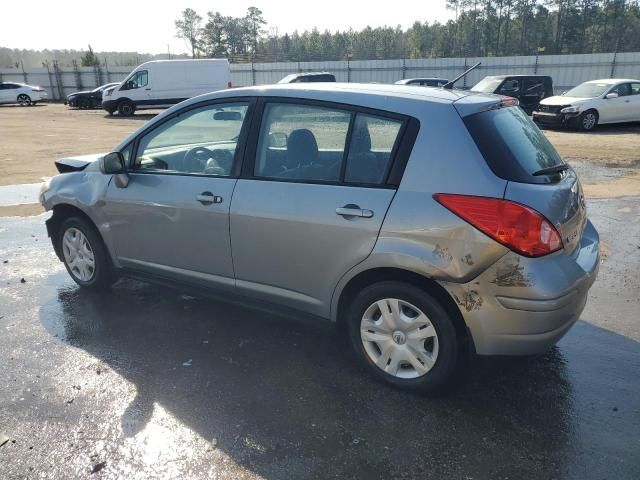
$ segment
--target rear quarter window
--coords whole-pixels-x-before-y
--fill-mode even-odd
[[[562,164],[563,160],[549,141],[522,109],[516,106],[486,111],[468,116],[463,120],[481,153],[494,174],[503,179],[519,182],[530,183],[549,183],[552,178],[548,176],[533,176],[536,171]]]

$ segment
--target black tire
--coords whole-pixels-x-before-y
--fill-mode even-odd
[[[118,104],[118,111],[119,115],[126,116],[130,116],[134,115],[135,111],[135,106],[132,101],[130,101],[126,100],[122,101]]]
[[[90,100],[85,98],[82,98],[78,100],[77,105],[78,103],[78,108],[83,109],[87,109],[91,108],[91,102]]]
[[[93,225],[83,218],[77,217],[69,217],[62,222],[58,231],[58,243],[65,267],[72,278],[77,284],[84,288],[99,290],[107,289],[117,280],[113,274],[113,270],[110,258],[101,237]],[[92,275],[89,279],[83,280],[72,270],[68,263],[63,241],[65,233],[71,229],[79,230],[87,240],[94,258],[94,266]]]
[[[452,320],[437,300],[423,290],[410,284],[396,281],[386,281],[373,284],[362,290],[353,300],[348,310],[346,321],[351,344],[361,364],[379,378],[399,388],[425,392],[435,390],[446,382],[454,372],[458,355],[459,343]],[[362,319],[367,309],[377,301],[386,298],[391,298],[405,301],[416,307],[426,314],[436,332],[438,341],[438,354],[432,367],[424,374],[415,378],[399,378],[384,371],[375,364],[366,351],[361,336],[360,328]]]
[[[581,114],[578,118],[577,123],[577,127],[582,131],[591,131],[595,129],[598,123],[599,116],[597,111],[593,110],[587,110]]]

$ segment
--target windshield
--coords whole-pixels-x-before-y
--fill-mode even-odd
[[[540,170],[564,164],[558,153],[545,136],[520,107],[506,107],[487,111],[469,116],[464,121],[475,142],[488,165],[497,176],[507,180],[529,183],[542,183],[548,181],[548,177],[532,176]]]
[[[587,82],[577,86],[563,94],[565,96],[571,97],[592,98],[601,96],[612,84],[597,82]]]
[[[485,77],[484,79],[479,82],[470,89],[473,91],[487,93],[494,93],[503,80],[502,78],[489,77]]]

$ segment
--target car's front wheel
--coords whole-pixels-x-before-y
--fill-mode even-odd
[[[114,281],[109,257],[101,238],[92,225],[81,217],[69,217],[60,226],[58,239],[65,267],[74,281],[80,286],[95,289],[101,289],[109,287]]]
[[[123,116],[130,116],[134,115],[135,111],[135,105],[130,101],[125,100],[125,101],[120,102],[118,106],[118,113]]]
[[[580,115],[578,119],[578,128],[583,131],[592,131],[597,126],[598,122],[598,113],[594,110],[587,110]]]
[[[352,302],[347,319],[350,339],[357,356],[366,367],[381,379],[398,387],[424,391],[432,390],[442,385],[453,374],[458,354],[458,339],[451,319],[439,302],[423,290],[410,284],[394,281],[387,281],[374,284],[363,289]]]
[[[32,104],[31,99],[28,95],[24,94],[20,94],[17,98],[17,101],[20,106],[28,106]]]

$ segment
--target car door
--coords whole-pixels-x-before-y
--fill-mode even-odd
[[[131,76],[119,89],[122,97],[126,97],[133,101],[137,105],[143,105],[151,103],[151,87],[149,84],[149,72],[146,70],[139,70],[131,75]]]
[[[519,101],[522,108],[529,114],[537,107],[541,99],[543,99],[545,95],[545,87],[543,78],[523,78],[523,88],[519,98]]]
[[[599,109],[600,123],[621,122],[628,121],[630,115],[629,113],[631,101],[630,98],[631,88],[630,83],[621,83],[612,87],[604,96],[601,101],[601,108]],[[607,98],[607,95],[612,93],[618,94],[616,98]]]
[[[640,121],[640,82],[634,82],[630,84],[630,94],[627,98],[628,102],[626,102],[627,107],[626,118],[627,121]]]
[[[517,78],[506,78],[502,83],[496,91],[497,94],[507,96],[518,98],[521,93],[521,79]]]
[[[405,128],[406,119],[396,116],[367,114],[342,106],[317,102],[266,100],[260,109],[261,126],[253,131],[256,137],[248,147],[247,161],[237,185],[231,207],[231,238],[237,286],[239,292],[322,316],[329,314],[332,293],[340,278],[351,268],[366,258],[372,250],[396,189],[385,181],[397,148],[400,131]]]
[[[17,103],[17,98],[19,86],[14,84],[8,83],[4,84],[0,85],[0,102],[5,103]]]
[[[134,142],[127,188],[119,188],[113,180],[109,184],[103,209],[117,260],[125,268],[205,286],[233,290],[234,278],[229,235],[229,208],[237,177],[237,170],[242,154],[252,103],[248,100],[220,102],[183,110],[143,134]]]

